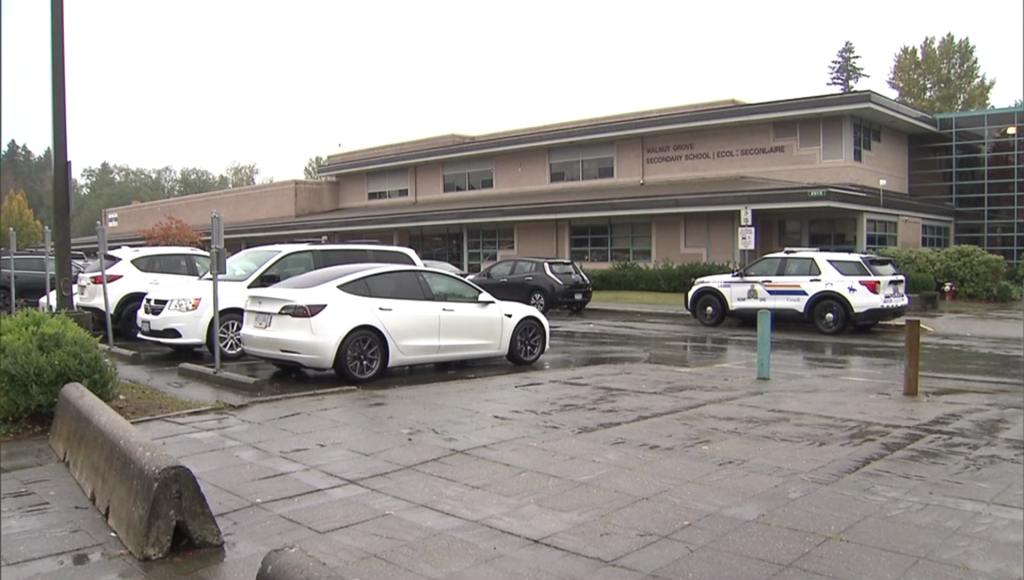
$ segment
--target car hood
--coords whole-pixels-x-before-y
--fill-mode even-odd
[[[694,285],[710,283],[740,280],[741,279],[731,274],[720,274],[718,275],[710,275],[699,278],[694,281]]]
[[[168,300],[178,298],[203,298],[212,297],[212,281],[208,279],[197,279],[186,283],[152,289],[148,294],[148,298],[155,299]],[[230,282],[220,281],[218,284],[219,294],[234,293],[244,291],[245,285],[241,282]]]

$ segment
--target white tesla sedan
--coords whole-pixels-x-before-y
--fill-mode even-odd
[[[504,356],[514,364],[533,365],[549,347],[550,329],[547,319],[533,307],[518,303],[498,301],[477,286],[450,273],[424,267],[371,264],[353,264],[326,268],[295,276],[270,287],[251,290],[246,301],[241,338],[245,354],[269,361],[279,368],[333,369],[340,377],[355,384],[375,380],[390,367],[478,359]]]

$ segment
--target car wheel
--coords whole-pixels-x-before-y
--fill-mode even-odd
[[[714,294],[709,293],[701,295],[697,301],[695,310],[698,320],[702,325],[712,327],[720,325],[724,321],[726,314],[726,310],[722,300]]]
[[[867,322],[857,323],[855,326],[855,330],[859,332],[864,332],[868,331],[872,329],[878,325],[878,321],[873,321],[871,322]]]
[[[117,322],[117,329],[120,335],[126,339],[135,339],[139,331],[137,324],[137,315],[138,311],[141,306],[141,301],[137,300],[133,300],[123,307]]]
[[[569,306],[569,311],[574,314],[578,314],[581,313],[585,309],[586,305],[571,305],[573,306]]]
[[[542,313],[547,313],[549,309],[549,302],[546,294],[541,290],[535,290],[531,292],[528,303]]]
[[[6,313],[10,313],[11,298],[10,291],[6,289],[0,288],[0,311]]]
[[[241,333],[243,320],[241,315],[234,313],[227,313],[220,316],[220,327],[216,333],[216,342],[214,339],[214,332],[211,324],[211,335],[208,339],[208,348],[212,355],[215,343],[220,347],[221,360],[235,360],[241,358],[244,354],[241,341]]]
[[[387,362],[386,348],[378,334],[368,330],[355,330],[343,341],[336,357],[334,368],[336,374],[341,378],[353,383],[365,383],[376,379],[386,370]]]
[[[512,333],[507,358],[511,362],[518,365],[530,365],[536,362],[544,352],[545,340],[545,333],[543,327],[537,320],[527,319],[519,323]]]
[[[820,332],[824,334],[834,335],[842,332],[846,329],[848,318],[844,307],[837,301],[833,299],[825,299],[815,305],[812,314],[812,318],[815,325]]]

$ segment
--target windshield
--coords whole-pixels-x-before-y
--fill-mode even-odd
[[[226,272],[218,277],[219,280],[228,281],[243,281],[248,279],[259,269],[272,258],[280,253],[278,250],[257,249],[252,249],[244,250],[228,258],[226,264]],[[207,273],[203,278],[209,278],[210,274]]]
[[[874,275],[879,276],[887,276],[898,275],[901,273],[892,259],[872,257],[870,258],[866,258],[865,261]]]
[[[571,275],[578,274],[578,271],[573,263],[563,262],[549,262],[549,265],[553,274],[560,275]]]

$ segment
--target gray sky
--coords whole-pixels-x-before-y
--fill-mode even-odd
[[[65,0],[68,144],[75,171],[105,161],[142,167],[197,166],[220,172],[233,160],[258,163],[262,177],[296,178],[309,156],[453,132],[474,134],[608,114],[733,97],[752,102],[827,94],[827,66],[846,39],[853,40],[869,78],[857,86],[892,96],[885,79],[899,46],[950,32],[973,41],[984,72],[998,80],[991,99],[996,107],[1009,106],[1024,93],[1024,4],[1019,0],[977,0],[974,5],[951,1],[867,0],[841,5],[818,0],[706,2],[680,1],[597,2],[593,0],[435,1],[241,0]],[[0,79],[3,145],[13,138],[39,152],[51,143],[49,3],[44,0],[2,0]]]

